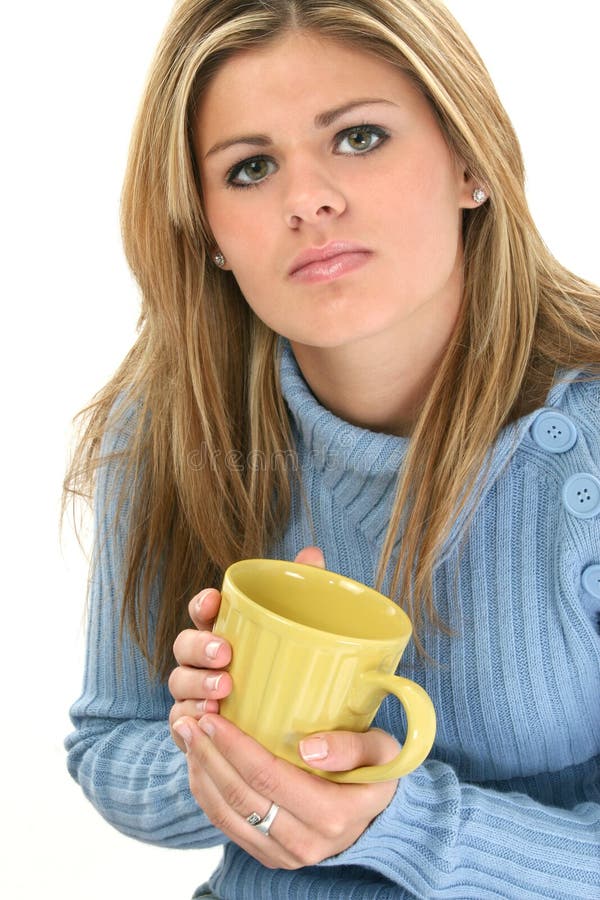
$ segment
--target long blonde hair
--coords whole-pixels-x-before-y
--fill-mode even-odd
[[[457,22],[438,0],[181,0],[176,4],[152,64],[133,133],[122,199],[122,230],[126,257],[141,289],[142,303],[137,340],[112,379],[78,415],[81,433],[64,483],[63,514],[68,496],[91,497],[98,466],[107,460],[100,443],[124,406],[144,411],[133,420],[126,448],[118,455],[124,468],[115,526],[127,509],[130,523],[124,564],[121,620],[148,659],[152,671],[164,678],[173,664],[172,645],[177,632],[187,624],[187,601],[201,586],[219,586],[223,570],[236,559],[263,554],[289,517],[293,446],[278,382],[277,337],[249,309],[231,273],[217,270],[209,256],[215,244],[202,208],[202,190],[192,147],[191,130],[199,97],[216,71],[238,51],[265,45],[290,28],[304,29],[357,47],[393,64],[409,76],[430,101],[451,149],[489,193],[489,202],[464,214],[464,293],[459,322],[413,429],[379,566],[377,585],[391,572],[391,593],[410,610],[417,636],[427,620],[441,628],[433,607],[431,582],[439,548],[475,484],[491,445],[503,425],[539,404],[560,367],[598,368],[600,340],[600,290],[561,267],[544,245],[531,218],[524,192],[524,168],[518,140],[482,61]],[[150,629],[150,590],[160,578],[160,606]],[[401,529],[401,555],[393,559],[393,546]],[[193,465],[200,448],[209,465]],[[273,464],[253,466],[257,454]]]

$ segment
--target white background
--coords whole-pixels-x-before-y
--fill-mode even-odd
[[[171,7],[170,0],[106,0],[102,3],[35,0],[4,5],[0,18],[2,213],[0,217],[2,259],[3,517],[2,675],[3,711],[0,893],[11,900],[55,898],[62,900],[185,900],[217,863],[221,851],[174,851],[143,845],[119,834],[102,820],[67,774],[62,741],[70,729],[67,710],[80,688],[83,654],[83,610],[87,565],[67,523],[62,548],[58,536],[59,495],[69,449],[72,417],[109,378],[134,340],[139,298],[120,249],[118,204],[131,127],[150,60]],[[564,264],[582,276],[600,283],[598,210],[600,206],[597,23],[593,0],[571,0],[570,4],[538,0],[449,0],[449,5],[482,54],[521,139],[528,172],[528,193],[534,216],[549,247]]]

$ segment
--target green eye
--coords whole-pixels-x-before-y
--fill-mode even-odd
[[[370,146],[371,140],[374,135],[365,129],[359,129],[348,135],[348,141],[354,149],[362,150]]]
[[[270,174],[269,165],[271,161],[263,157],[256,157],[242,162],[238,164],[228,173],[227,182],[229,187],[247,187],[259,184],[265,178]],[[241,178],[239,176],[246,176]]]
[[[242,170],[246,172],[250,180],[254,180],[256,175],[256,180],[259,180],[268,174],[268,168],[267,161],[262,158],[246,163]]]
[[[347,129],[339,135],[339,142],[338,147],[340,147],[347,141],[351,151],[361,153],[367,151],[373,150],[379,146],[389,137],[388,133],[378,126],[369,125]],[[347,151],[341,151],[349,155]]]

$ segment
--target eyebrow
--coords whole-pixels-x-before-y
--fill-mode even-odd
[[[385,104],[396,106],[392,101],[378,98],[364,98],[351,101],[343,105],[321,113],[315,116],[314,123],[316,128],[326,128],[345,113],[357,107],[372,104]],[[248,135],[236,136],[216,144],[205,154],[204,159],[216,153],[224,150],[236,144],[250,144],[256,146],[266,147],[272,145],[272,140],[266,135],[256,134],[258,135]]]

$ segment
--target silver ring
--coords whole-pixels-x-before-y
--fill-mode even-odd
[[[273,802],[270,808],[264,818],[261,818],[256,812],[252,812],[246,819],[247,822],[262,833],[268,836],[270,831],[270,828],[279,810],[279,806]]]

